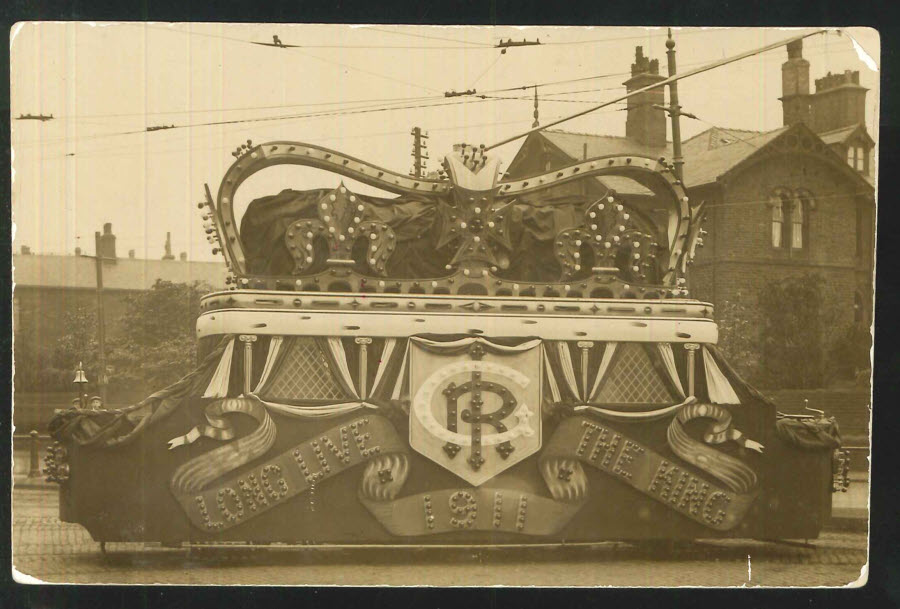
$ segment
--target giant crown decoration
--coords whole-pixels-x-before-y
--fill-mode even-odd
[[[703,240],[704,204],[692,205],[672,165],[663,158],[617,155],[589,159],[545,173],[520,179],[500,179],[499,162],[477,147],[464,147],[443,160],[443,168],[433,179],[402,175],[320,146],[283,140],[254,146],[249,140],[233,153],[236,160],[226,173],[215,200],[207,186],[206,201],[201,203],[208,239],[226,259],[229,287],[293,291],[353,292],[616,298],[668,298],[688,296],[685,274]],[[246,179],[264,168],[283,163],[327,170],[399,196],[393,200],[353,194],[343,183],[333,190],[306,191],[284,204],[274,211],[275,202],[252,202],[238,230],[235,214],[235,192]],[[610,188],[602,197],[552,198],[552,189],[569,183],[607,176],[625,177],[648,189],[665,207],[668,219],[663,227]],[[542,247],[548,255],[536,260],[546,269],[541,277],[525,265],[510,265],[519,252]],[[552,216],[551,233],[541,242],[521,237],[529,226],[540,225]],[[249,220],[278,218],[277,230],[255,231],[251,241]],[[440,262],[439,271],[405,269],[412,257]],[[289,262],[279,268],[257,264],[256,258],[280,258]],[[402,236],[417,249],[402,252]],[[254,254],[260,239],[267,240],[264,253]],[[415,215],[417,232],[410,233],[410,216]],[[405,206],[415,210],[415,214],[393,212]]]

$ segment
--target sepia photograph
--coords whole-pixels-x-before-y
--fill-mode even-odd
[[[16,23],[10,31],[12,226],[12,576],[19,584],[799,588],[865,586],[869,575],[869,511],[881,39],[872,28],[469,26],[42,21]]]

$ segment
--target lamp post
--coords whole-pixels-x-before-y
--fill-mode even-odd
[[[73,381],[78,388],[78,397],[80,408],[86,408],[86,399],[87,395],[85,391],[88,381],[83,371],[82,362],[79,362],[75,377]]]

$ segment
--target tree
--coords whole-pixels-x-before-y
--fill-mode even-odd
[[[99,371],[98,362],[97,323],[95,310],[87,307],[78,307],[63,313],[63,325],[67,331],[52,345],[39,345],[25,338],[26,333],[38,331],[38,328],[26,327],[18,328],[15,352],[15,378],[17,391],[72,391],[75,372],[78,363],[82,362],[86,376],[90,379],[96,379]]]
[[[113,374],[109,376],[111,384],[121,389],[138,386],[150,390],[160,389],[179,379],[195,365],[196,350],[194,326],[199,312],[199,299],[212,288],[198,281],[191,284],[157,280],[150,290],[127,296],[126,310],[108,347],[107,360],[113,367]]]
[[[716,317],[719,330],[719,339],[718,346],[727,360],[743,378],[752,383],[760,381],[759,367],[760,347],[760,330],[758,313],[747,302],[746,296],[742,291],[738,290],[733,300],[723,302],[717,306]]]
[[[762,325],[762,366],[768,385],[777,388],[796,388],[805,389],[822,387],[827,377],[828,354],[837,334],[839,315],[831,289],[821,275],[807,274],[800,277],[771,282],[759,293],[759,300]]]

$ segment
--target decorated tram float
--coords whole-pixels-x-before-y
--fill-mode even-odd
[[[838,438],[832,419],[785,416],[734,372],[716,348],[717,330],[711,304],[688,298],[686,272],[702,239],[703,205],[690,201],[666,160],[623,155],[594,158],[527,179],[500,179],[498,164],[480,149],[464,148],[445,158],[443,172],[433,179],[404,176],[319,146],[280,141],[241,147],[214,200],[208,188],[203,208],[208,233],[230,268],[229,289],[204,297],[196,327],[200,353],[198,368],[174,384],[121,411],[61,411],[51,425],[56,444],[48,458],[48,476],[59,483],[61,520],[82,524],[97,541],[152,541],[165,543],[502,544],[726,537],[815,538],[830,512]],[[251,202],[238,226],[233,206],[237,188],[255,172],[282,163],[323,169],[397,195],[385,199],[353,192],[339,181],[334,189],[283,192]],[[556,187],[611,176],[633,180],[654,194],[639,206],[611,191],[595,199]],[[661,223],[650,211],[664,208],[668,217]]]

